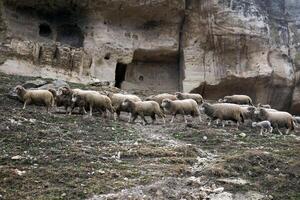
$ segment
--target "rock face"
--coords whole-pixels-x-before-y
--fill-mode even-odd
[[[296,0],[144,0],[100,0],[96,1],[80,0],[46,0],[41,2],[33,0],[22,1],[12,0],[4,0],[1,6],[0,35],[1,43],[0,70],[7,73],[56,78],[77,82],[108,81],[125,90],[141,90],[151,92],[173,92],[178,90],[198,92],[208,99],[217,99],[225,95],[238,94],[246,94],[252,97],[255,103],[271,104],[275,108],[289,111],[300,114],[300,6],[300,2]]]

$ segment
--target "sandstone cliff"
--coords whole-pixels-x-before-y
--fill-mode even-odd
[[[300,16],[300,2],[295,0],[136,0],[46,0],[42,1],[32,0],[21,1],[13,0],[4,0],[1,4],[0,36],[1,42],[0,70],[7,73],[58,78],[77,82],[106,81],[128,90],[169,91],[181,90],[199,92],[207,99],[217,99],[225,95],[236,93],[248,94],[257,102],[268,103],[278,109],[290,110],[294,113],[300,113],[300,85],[299,81],[300,59],[300,36],[299,32]]]

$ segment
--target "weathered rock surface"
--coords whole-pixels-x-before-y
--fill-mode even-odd
[[[109,82],[125,90],[143,90],[152,93],[163,91],[172,92],[178,90],[199,92],[207,99],[217,99],[225,95],[237,93],[250,95],[256,103],[271,104],[274,108],[287,110],[300,115],[300,83],[299,79],[300,61],[300,36],[299,32],[300,16],[300,2],[293,0],[250,0],[246,1],[238,0],[120,0],[116,1],[102,0],[97,1],[77,0],[62,1],[56,0],[37,1],[33,0],[24,1],[10,0],[5,0],[1,7],[0,34],[1,43],[0,48],[0,70],[8,73],[55,78],[78,82],[90,82],[95,79],[101,82]]]

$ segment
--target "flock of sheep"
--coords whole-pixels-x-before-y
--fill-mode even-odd
[[[174,94],[169,94],[165,93],[156,95],[149,96],[143,100],[136,95],[116,93],[109,93],[101,94],[97,91],[76,89],[72,89],[68,87],[60,87],[57,91],[53,89],[45,90],[29,90],[19,85],[14,89],[20,100],[24,102],[23,110],[28,104],[45,105],[49,113],[49,108],[56,107],[64,107],[69,116],[77,106],[81,112],[86,114],[88,110],[91,117],[94,109],[106,115],[108,110],[116,121],[116,114],[119,119],[121,112],[125,112],[130,113],[129,121],[134,122],[139,115],[143,119],[144,123],[148,123],[144,116],[151,116],[153,124],[157,116],[161,118],[165,124],[165,115],[172,115],[171,124],[178,113],[183,116],[186,124],[187,122],[187,115],[197,118],[201,123],[201,111],[210,118],[209,126],[214,121],[221,122],[224,128],[226,121],[231,121],[236,122],[238,128],[240,124],[247,121],[251,123],[252,127],[259,127],[261,135],[268,132],[272,132],[274,127],[281,135],[279,128],[286,128],[286,134],[293,130],[297,123],[300,122],[300,118],[293,116],[287,112],[284,112],[273,109],[268,105],[262,105],[254,106],[250,97],[245,95],[238,95],[226,96],[213,104],[204,101],[200,94],[184,93],[177,92]]]

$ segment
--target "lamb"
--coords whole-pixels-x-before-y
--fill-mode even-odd
[[[242,104],[240,105],[245,104],[253,106],[252,100],[249,96],[245,95],[233,95],[231,96],[225,96],[223,99],[223,103],[227,103]]]
[[[172,118],[171,123],[173,123],[174,119],[178,113],[184,116],[185,123],[187,123],[186,115],[190,115],[193,117],[198,117],[201,123],[202,120],[201,119],[200,112],[198,108],[198,105],[196,101],[192,99],[179,100],[175,100],[173,101],[169,99],[164,99],[161,105],[165,112],[166,113],[173,115]]]
[[[122,105],[123,101],[126,99],[128,99],[134,102],[142,101],[141,100],[138,96],[134,95],[127,95],[118,93],[116,94],[112,93],[108,93],[107,95],[110,99],[118,117],[119,119],[121,111],[122,112],[130,112],[129,110],[125,109]],[[129,121],[131,120],[131,116],[130,114]]]
[[[157,102],[153,101],[141,101],[135,102],[129,99],[125,99],[122,104],[122,107],[130,112],[132,116],[133,117],[132,122],[136,122],[135,121],[139,115],[143,120],[144,121],[144,125],[149,123],[147,121],[145,118],[145,116],[151,116],[152,120],[152,123],[154,123],[156,119],[156,115],[163,119],[163,123],[165,124],[165,117],[161,110],[159,105]]]
[[[260,135],[263,135],[263,132],[267,133],[269,133],[267,132],[272,133],[273,129],[272,125],[271,127],[271,122],[266,120],[264,121],[258,122],[254,122],[252,123],[252,127],[259,127],[260,129]]]
[[[225,122],[222,120],[230,120],[236,122],[237,122],[237,127],[238,129],[240,122],[244,123],[244,120],[243,111],[239,105],[233,104],[224,103],[210,104],[205,102],[205,103],[202,104],[201,110],[203,110],[205,114],[209,116],[211,119],[213,121],[217,119],[221,120],[223,127],[225,127]],[[209,126],[211,123],[210,121]]]
[[[258,103],[257,107],[260,108],[264,108],[271,109],[271,106],[268,104],[262,105],[264,104]]]
[[[17,94],[20,99],[20,100],[24,102],[23,109],[25,109],[27,104],[42,104],[46,106],[47,110],[48,113],[49,111],[49,107],[53,107],[54,105],[54,98],[51,92],[47,90],[28,90],[23,87],[21,85],[17,85],[14,90]]]
[[[84,105],[83,108],[86,113],[85,106],[89,106],[89,113],[91,117],[93,108],[97,108],[103,111],[109,110],[112,115],[114,113],[114,109],[112,106],[111,100],[105,95],[101,95],[100,93],[88,92],[75,92],[72,96],[72,102],[82,102],[79,104]]]
[[[263,108],[259,108],[256,112],[260,118],[260,119],[270,121],[272,125],[272,127],[276,128],[278,132],[282,135],[282,134],[279,129],[279,128],[283,127],[287,128],[286,134],[287,134],[291,131],[294,130],[294,123],[292,115],[286,112],[276,111],[278,112],[270,112]]]
[[[177,100],[177,99],[176,95],[165,93],[161,93],[163,94],[153,95],[152,95],[146,98],[145,101],[156,101],[161,107],[162,102],[164,99]]]
[[[201,105],[203,102],[203,98],[200,94],[192,93],[186,93],[176,92],[175,94],[177,98],[177,99],[181,100],[188,99],[192,99],[196,101],[198,105]]]

